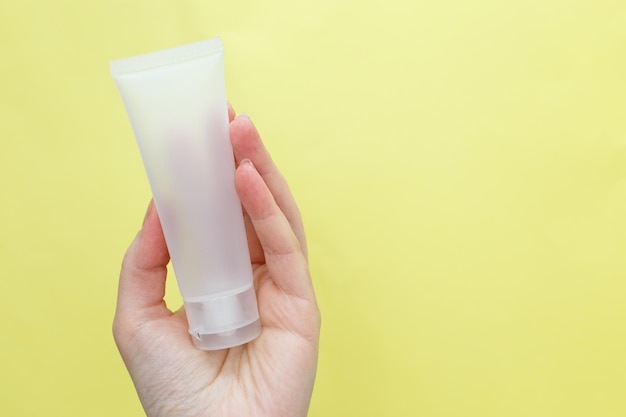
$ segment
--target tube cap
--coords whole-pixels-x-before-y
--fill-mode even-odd
[[[216,350],[232,347],[246,343],[256,338],[261,332],[261,327],[254,288],[251,286],[234,292],[222,293],[200,298],[196,297],[188,299],[184,299],[184,303],[189,325],[189,332],[196,347],[205,350]]]

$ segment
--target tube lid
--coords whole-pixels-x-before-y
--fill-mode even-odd
[[[236,291],[201,297],[197,297],[184,299],[184,303],[189,325],[189,332],[196,347],[205,350],[216,350],[232,347],[246,343],[256,338],[261,332],[261,327],[254,288],[250,286]]]

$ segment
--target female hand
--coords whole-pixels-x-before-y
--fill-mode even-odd
[[[127,251],[121,270],[117,307],[113,328],[115,340],[148,416],[238,416],[306,416],[310,400],[316,371],[320,322],[320,316],[308,270],[306,243],[299,211],[285,180],[271,159],[250,119],[244,115],[236,116],[229,107],[230,134],[237,165],[235,185],[242,203],[262,327],[262,333],[257,339],[245,345],[218,351],[203,351],[195,348],[190,338],[184,308],[172,313],[164,302],[166,273],[169,256],[155,205],[150,203],[142,228]]]

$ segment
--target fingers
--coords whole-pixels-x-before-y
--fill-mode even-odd
[[[274,198],[277,205],[283,213],[294,232],[298,240],[305,258],[307,254],[306,241],[300,213],[286,181],[272,160],[269,153],[263,144],[257,130],[247,115],[241,114],[230,123],[230,135],[236,160],[241,161],[246,158],[251,160]]]
[[[244,208],[248,215],[264,251],[265,262],[275,284],[285,292],[291,295],[308,300],[314,300],[314,294],[308,271],[307,263],[298,239],[293,230],[290,223],[277,203],[268,187],[260,174],[249,160],[245,159],[240,163],[235,176],[235,184]]]
[[[120,276],[116,319],[137,315],[147,315],[155,317],[171,314],[165,305],[163,299],[165,292],[165,285],[167,270],[167,265],[170,259],[160,222],[154,202],[151,201],[146,214],[142,228],[132,243],[127,252],[124,259]]]

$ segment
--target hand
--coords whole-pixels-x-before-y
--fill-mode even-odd
[[[237,165],[235,185],[242,203],[263,331],[259,337],[246,345],[218,351],[203,351],[194,347],[190,337],[184,308],[172,313],[164,302],[166,273],[169,256],[155,205],[150,203],[142,228],[127,251],[121,270],[117,307],[113,327],[115,340],[148,416],[237,416],[260,416],[285,417],[306,416],[313,388],[317,362],[320,316],[308,270],[306,242],[299,211],[285,180],[274,164],[250,119],[242,114],[236,118],[233,110],[229,106],[230,134]]]

